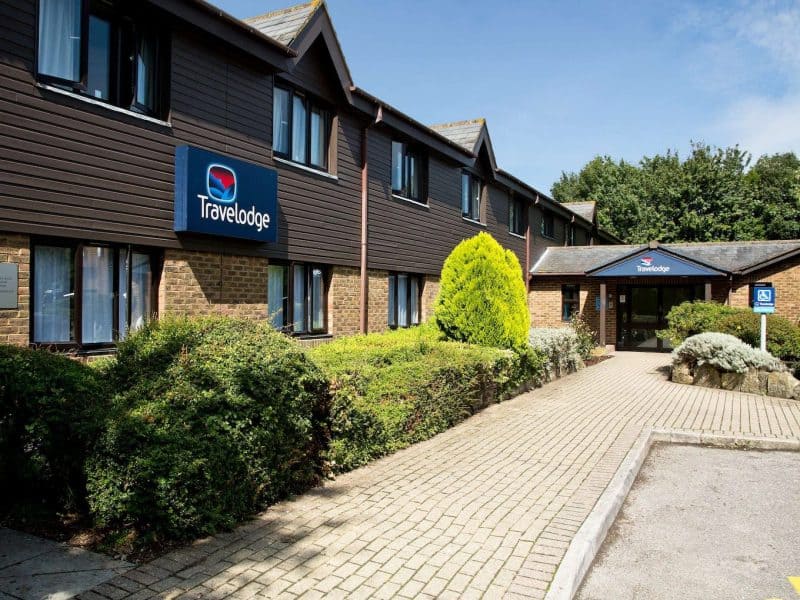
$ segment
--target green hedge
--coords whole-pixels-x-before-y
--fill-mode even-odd
[[[381,456],[429,438],[461,421],[479,409],[508,395],[524,384],[541,380],[543,358],[531,350],[521,354],[510,351],[443,341],[435,327],[427,325],[405,330],[343,338],[311,350],[310,354],[330,380],[332,393],[330,458],[336,471],[347,471]]]
[[[659,337],[669,340],[673,345],[677,346],[690,336],[706,332],[718,332],[732,335],[754,347],[760,347],[760,315],[754,314],[751,309],[737,308],[711,302],[693,302],[682,304],[672,308],[667,316],[668,328],[658,333]],[[800,328],[784,318],[773,315],[767,315],[767,349],[770,354],[790,363],[797,362],[800,357]]]
[[[64,356],[47,351],[0,345],[0,487],[7,492],[0,495],[5,506],[11,501],[42,500],[55,503],[57,509],[79,509],[85,500],[85,461],[91,446],[101,429],[108,405],[105,377],[95,369]]]
[[[99,524],[115,527],[128,527],[157,536],[184,539],[232,526],[244,517],[289,494],[302,491],[317,483],[323,473],[323,450],[327,440],[327,391],[322,374],[295,343],[264,324],[224,318],[164,319],[151,323],[120,344],[116,362],[108,371],[111,383],[117,391],[105,433],[100,439],[88,465],[89,503]]]

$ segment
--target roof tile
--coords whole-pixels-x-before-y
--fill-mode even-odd
[[[252,17],[244,19],[244,22],[259,30],[264,34],[287,46],[295,40],[318,7],[322,5],[321,0],[313,0],[310,2]]]

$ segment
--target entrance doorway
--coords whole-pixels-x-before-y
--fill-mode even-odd
[[[620,285],[618,289],[618,314],[616,347],[621,350],[668,351],[672,349],[670,343],[656,337],[656,332],[667,327],[666,316],[674,305],[704,297],[704,286],[702,285],[666,286]]]

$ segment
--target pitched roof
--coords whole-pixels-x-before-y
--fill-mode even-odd
[[[580,202],[567,202],[561,203],[567,208],[574,213],[587,220],[593,222],[594,220],[596,209],[596,205],[595,201],[582,201]]]
[[[314,0],[310,2],[244,19],[243,21],[282,44],[289,46],[298,36],[313,14],[322,4],[321,0]]]
[[[748,270],[752,267],[767,263],[790,253],[800,253],[800,240],[775,241],[721,242],[658,244],[659,248],[723,271],[732,273]],[[549,247],[533,267],[531,273],[537,275],[582,274],[624,258],[641,250],[647,249],[648,245],[601,245],[593,246]]]
[[[485,125],[485,119],[480,118],[478,119],[468,120],[430,126],[430,129],[442,135],[451,141],[459,145],[468,151],[473,153],[477,150],[476,145],[480,137],[482,129]]]

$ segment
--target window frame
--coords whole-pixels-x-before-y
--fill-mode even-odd
[[[392,139],[390,146],[390,185],[392,194],[398,197],[422,204],[428,205],[427,176],[427,157],[420,147],[397,139]],[[401,146],[402,165],[401,166],[401,188],[395,188],[393,175],[395,170],[394,157],[394,147],[395,143]],[[410,193],[411,183],[408,174],[409,157],[414,157],[417,162],[417,188],[418,188],[416,197]]]
[[[542,237],[551,240],[555,240],[555,216],[551,211],[543,210],[542,213],[540,227],[540,233]]]
[[[575,315],[580,313],[580,284],[562,284],[561,289],[561,322],[570,322]],[[568,292],[574,292],[574,298],[566,296]],[[572,307],[568,311],[567,307]]]
[[[330,105],[305,92],[283,82],[275,81],[273,85],[273,128],[271,144],[274,156],[297,165],[324,172],[329,172],[331,163],[330,148],[334,118],[334,112]],[[287,150],[286,153],[275,148],[275,89],[279,89],[288,94],[288,111]],[[305,161],[296,160],[292,157],[294,130],[294,103],[295,97],[301,98],[305,109]],[[311,116],[315,110],[324,116],[322,129],[324,134],[323,151],[323,166],[312,163],[311,138]]]
[[[461,210],[462,214],[462,218],[479,223],[484,224],[482,219],[484,204],[484,183],[481,177],[475,173],[465,169],[461,169],[461,193],[462,205]],[[468,199],[468,209],[466,212],[463,205],[465,177],[469,185],[467,197]],[[477,215],[472,215],[472,202],[474,198],[474,193],[477,186],[477,196],[478,200]]]
[[[509,232],[515,235],[521,236],[525,235],[526,224],[525,205],[524,199],[510,192],[509,197],[509,222],[508,224]],[[518,210],[519,223],[516,222],[515,215]],[[513,226],[517,224],[517,229]]]
[[[120,278],[119,259],[121,250],[128,252],[128,277],[125,293],[127,294],[126,327],[130,327],[132,299],[131,256],[135,253],[148,255],[150,263],[151,281],[149,302],[151,307],[150,316],[159,314],[158,295],[163,254],[161,250],[137,245],[38,237],[31,240],[30,247],[30,263],[29,328],[30,339],[29,346],[35,348],[51,348],[59,350],[90,354],[94,351],[112,349],[121,341],[119,317],[121,283]],[[70,249],[72,257],[72,287],[73,301],[70,308],[70,325],[73,340],[67,341],[36,341],[35,321],[36,309],[36,249],[40,246]],[[112,250],[113,280],[112,325],[112,341],[84,343],[82,339],[83,311],[83,254],[84,248],[108,248]]]
[[[330,270],[325,264],[299,261],[270,261],[269,266],[281,266],[284,270],[284,288],[286,295],[284,303],[283,325],[276,328],[280,331],[294,337],[328,335],[329,328],[328,299],[330,280]],[[295,289],[295,270],[296,266],[302,266],[304,270],[304,296],[305,306],[303,318],[304,327],[303,331],[295,331],[294,327],[295,317],[294,313]],[[313,283],[313,269],[320,269],[322,273],[322,304],[323,328],[313,328],[313,313],[311,292]],[[269,298],[267,298],[267,306],[269,306]],[[267,286],[267,295],[270,290]]]
[[[405,272],[390,272],[388,276],[388,286],[389,296],[387,304],[387,324],[390,329],[404,329],[418,326],[423,322],[422,313],[422,298],[424,282],[424,276],[417,274]],[[399,287],[398,282],[401,275],[407,278],[406,301],[408,320],[408,325],[401,325],[398,318],[399,314]],[[412,280],[415,280],[417,284],[417,311],[416,322],[413,322],[411,314],[412,284]],[[392,289],[394,294],[392,299]],[[394,310],[391,311],[392,306]]]
[[[80,34],[78,79],[74,80],[58,77],[40,72],[40,51],[41,41],[39,36],[42,0],[38,0],[35,7],[36,27],[34,50],[34,74],[38,82],[47,85],[52,85],[103,104],[157,119],[165,119],[170,107],[171,57],[171,36],[168,29],[156,24],[159,20],[130,5],[118,2],[111,5],[101,5],[95,0],[80,0]],[[90,20],[91,15],[109,21],[111,33],[109,48],[109,99],[93,96],[88,88]],[[137,61],[141,39],[148,35],[152,35],[157,42],[153,68],[157,71],[154,77],[155,89],[152,108],[137,102]],[[122,69],[122,57],[129,51],[133,53],[132,65]]]

